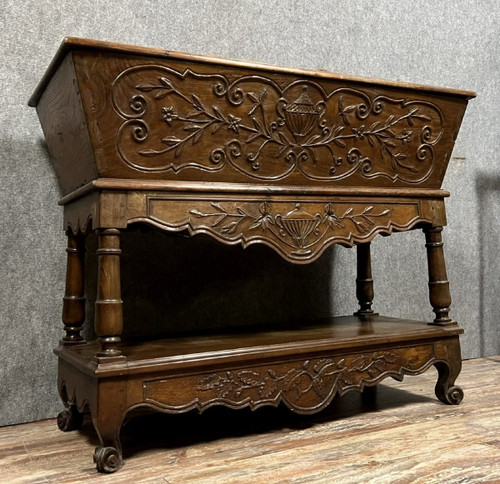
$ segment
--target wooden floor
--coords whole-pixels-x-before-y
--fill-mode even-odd
[[[21,483],[188,483],[343,483],[500,483],[500,357],[466,361],[458,382],[466,393],[460,406],[445,406],[434,397],[433,389],[437,374],[434,369],[416,377],[406,377],[404,383],[386,379],[379,387],[376,395],[351,393],[337,400],[325,411],[314,416],[293,415],[285,409],[264,408],[257,411],[232,411],[221,408],[210,409],[201,415],[192,412],[184,415],[143,415],[129,421],[121,432],[124,445],[125,467],[113,475],[98,475],[92,462],[93,449],[98,444],[90,422],[86,421],[82,430],[66,433],[59,432],[54,419],[0,429],[0,482],[12,484]]]

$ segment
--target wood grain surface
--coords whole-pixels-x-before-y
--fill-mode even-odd
[[[124,467],[115,475],[98,474],[88,457],[98,443],[89,420],[80,431],[64,433],[58,430],[54,419],[0,429],[0,482],[14,484],[54,483],[133,482],[172,484],[183,483],[361,483],[500,483],[500,357],[465,361],[459,381],[467,396],[461,406],[443,405],[429,395],[436,378],[432,372],[398,383],[386,380],[378,388],[377,395],[351,393],[334,401],[327,410],[314,416],[297,416],[282,408],[232,412],[216,407],[203,414],[138,416],[125,425],[122,434],[126,450]]]

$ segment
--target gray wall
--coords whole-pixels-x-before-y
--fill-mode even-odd
[[[0,10],[0,75],[2,90],[0,137],[1,182],[0,251],[0,425],[51,417],[61,408],[56,392],[56,360],[51,351],[61,335],[60,308],[64,288],[65,238],[61,229],[62,213],[57,203],[59,192],[44,145],[35,111],[25,105],[65,34],[253,61],[474,90],[479,94],[469,105],[444,184],[453,194],[447,203],[449,227],[445,231],[446,252],[453,299],[453,315],[464,327],[463,354],[466,359],[500,353],[500,339],[495,319],[498,309],[500,259],[496,254],[500,245],[500,173],[498,168],[499,84],[499,10],[497,1],[444,0],[440,2],[388,0],[374,2],[345,0],[274,1],[266,0],[226,1],[109,0],[49,1],[3,0]],[[128,286],[125,294],[148,312],[147,297],[161,285],[166,309],[171,308],[170,324],[177,327],[191,319],[194,325],[221,320],[249,322],[260,315],[274,321],[291,316],[351,313],[356,304],[353,291],[355,251],[336,247],[311,266],[297,268],[287,265],[265,247],[251,247],[245,253],[239,248],[224,248],[203,239],[174,239],[152,232],[144,237],[164,256],[157,263],[163,275],[162,283],[148,287]],[[425,253],[422,233],[412,232],[373,241],[373,256],[377,311],[397,316],[428,319],[432,315],[427,301]],[[124,242],[125,249],[142,244],[140,235],[134,232]],[[195,262],[206,263],[202,270],[186,272]],[[145,323],[134,315],[132,331]]]

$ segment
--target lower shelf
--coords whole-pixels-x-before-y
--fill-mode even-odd
[[[405,375],[418,375],[434,365],[440,371],[435,393],[444,403],[460,403],[463,391],[453,385],[461,369],[461,359],[458,335],[463,331],[456,325],[441,327],[420,322],[377,316],[362,319],[354,316],[328,319],[306,326],[248,333],[171,338],[139,343],[134,341],[122,346],[123,359],[108,362],[95,358],[97,343],[59,347],[55,351],[59,358],[59,391],[68,410],[60,423],[65,428],[70,417],[78,422],[77,414],[89,410],[103,447],[116,449],[121,463],[119,431],[125,415],[132,410],[144,406],[170,413],[180,413],[195,409],[202,411],[214,405],[223,405],[236,409],[246,407],[255,408],[283,403],[294,412],[306,414],[318,412],[327,406],[335,396],[372,386],[389,376],[399,380]],[[103,462],[102,450],[97,459]]]

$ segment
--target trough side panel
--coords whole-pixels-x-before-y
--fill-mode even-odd
[[[83,110],[77,81],[75,77],[72,54],[69,53],[54,74],[42,95],[37,105],[37,111],[50,155],[62,193],[65,195],[97,178],[97,174],[92,147],[90,142],[85,115]]]

